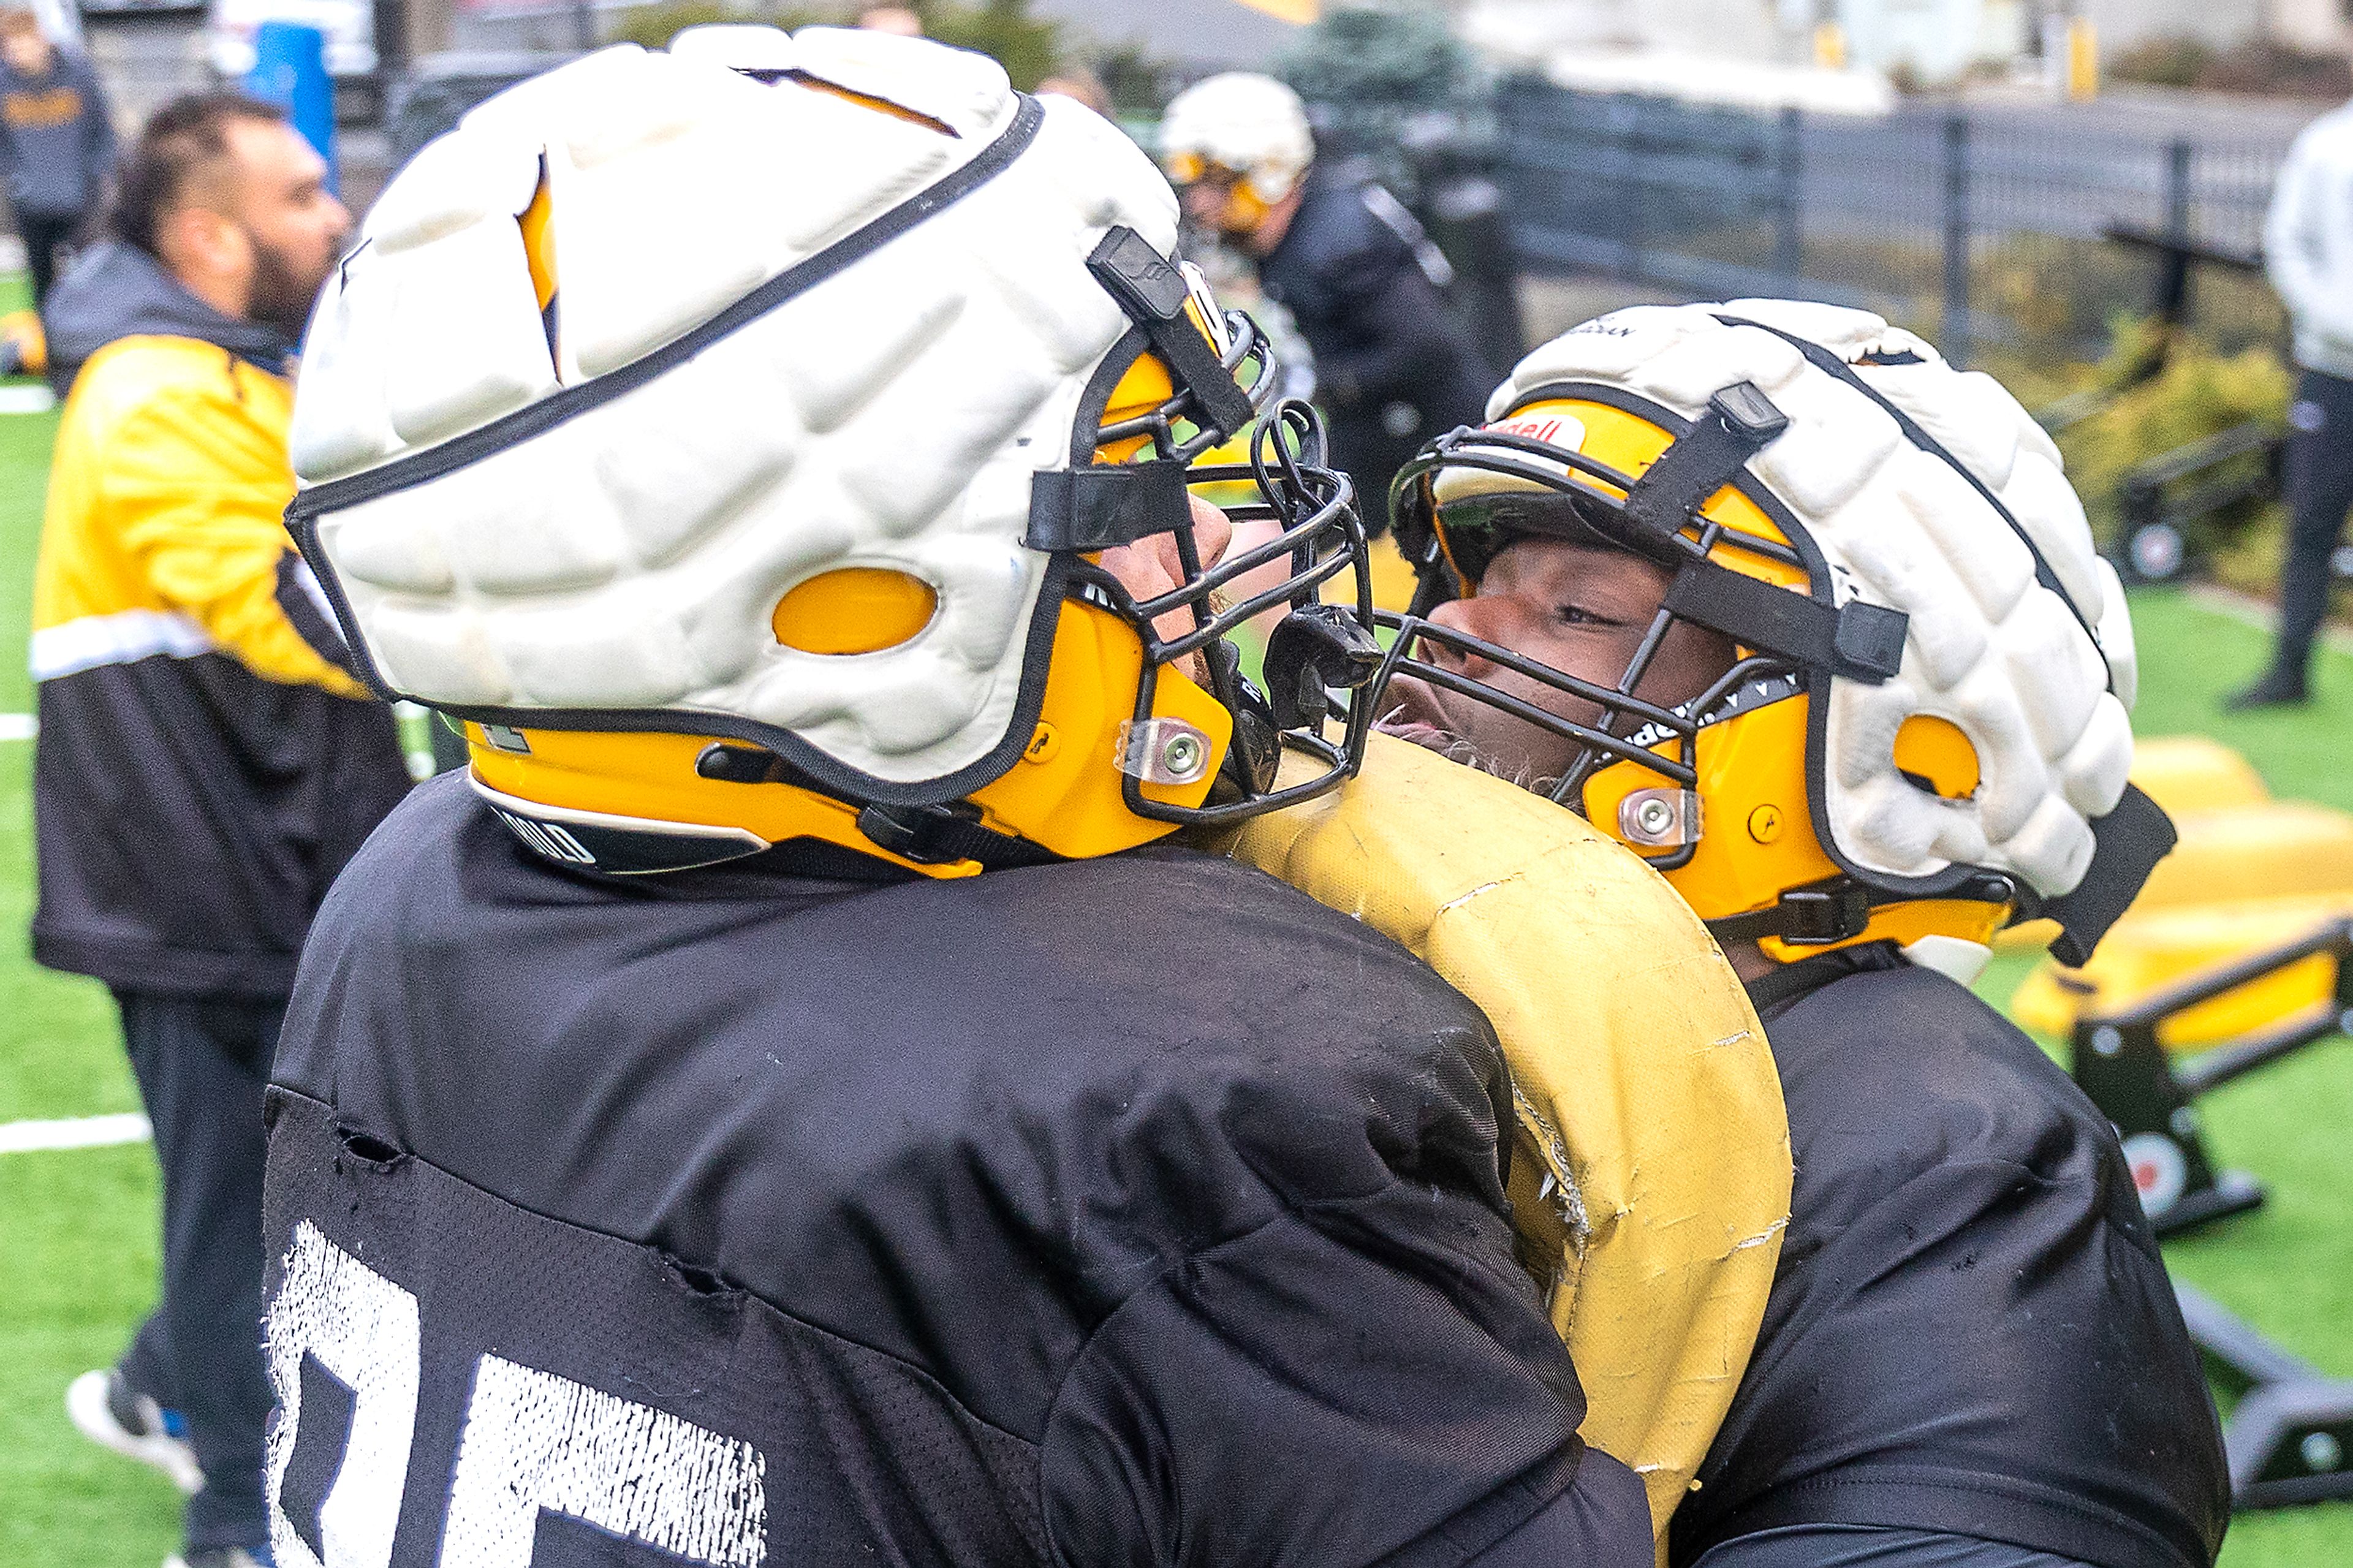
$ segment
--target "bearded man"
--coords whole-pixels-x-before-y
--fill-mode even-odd
[[[280,519],[295,486],[287,449],[294,343],[349,230],[321,161],[273,108],[231,93],[175,100],[154,114],[121,169],[112,237],[63,279],[48,305],[53,362],[70,392],[58,434],[36,578],[30,664],[39,690],[36,796],[39,890],[32,947],[42,964],[98,978],[113,990],[163,1169],[163,1300],[114,1369],[84,1374],[68,1393],[69,1414],[91,1439],[165,1470],[191,1494],[186,1517],[188,1568],[233,1568],[267,1556],[260,1449],[269,1398],[259,1346],[264,1088],[301,942],[328,885],[407,784],[389,712],[361,688]]]

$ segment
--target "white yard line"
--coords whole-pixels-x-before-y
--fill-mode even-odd
[[[0,742],[32,740],[37,731],[37,720],[31,713],[0,713]]]
[[[0,1153],[114,1146],[148,1141],[153,1133],[148,1119],[141,1113],[115,1113],[58,1120],[31,1120],[0,1123]]]

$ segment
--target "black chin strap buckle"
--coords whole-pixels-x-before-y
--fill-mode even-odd
[[[987,870],[1043,865],[1061,858],[1036,844],[982,826],[976,809],[935,805],[904,805],[869,804],[860,808],[856,821],[860,833],[880,847],[918,865],[944,865],[964,860],[975,861]]]
[[[1841,878],[1810,887],[1787,889],[1772,908],[1707,921],[1708,929],[1720,943],[1771,937],[1793,946],[1817,946],[1850,940],[1863,933],[1872,915],[1869,891],[1862,884]]]
[[[1871,908],[1867,890],[1858,883],[1842,881],[1825,888],[1790,889],[1782,894],[1777,907],[1782,921],[1781,940],[1792,945],[1815,945],[1844,941],[1861,935],[1869,922]]]

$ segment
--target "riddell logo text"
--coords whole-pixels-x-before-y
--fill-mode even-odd
[[[1580,449],[1586,433],[1585,426],[1577,419],[1564,416],[1529,416],[1505,420],[1498,428],[1512,435],[1572,450]]]

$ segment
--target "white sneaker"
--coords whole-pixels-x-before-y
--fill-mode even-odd
[[[193,1559],[175,1552],[165,1560],[161,1568],[270,1568],[269,1559],[242,1548],[221,1548],[195,1554]]]
[[[153,1398],[132,1391],[114,1370],[92,1370],[74,1379],[65,1394],[65,1409],[74,1427],[89,1439],[111,1451],[149,1465],[164,1473],[184,1494],[193,1495],[203,1487],[203,1475],[190,1444],[168,1432],[164,1415]]]

